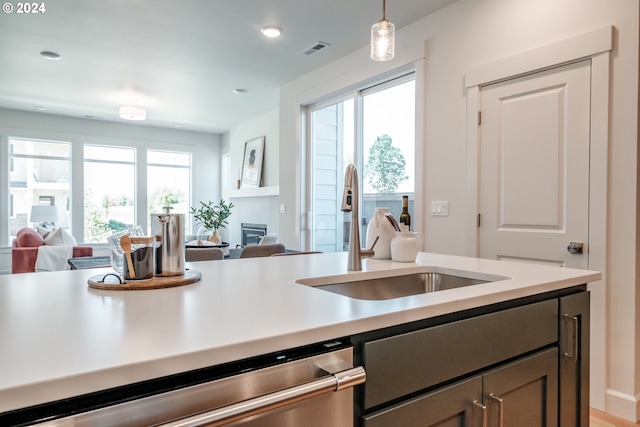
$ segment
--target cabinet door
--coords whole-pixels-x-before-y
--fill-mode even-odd
[[[560,298],[560,306],[559,310],[560,320],[559,328],[560,332],[560,425],[565,426],[587,427],[589,423],[589,374],[590,318],[589,314],[590,304],[590,295],[588,291]]]
[[[481,400],[482,400],[482,376],[476,376],[466,380],[456,383],[364,416],[361,420],[364,427],[388,427],[392,426],[413,427],[467,427],[483,425],[481,420],[483,415]],[[475,414],[481,421],[471,421]]]
[[[483,378],[483,395],[484,403],[487,407],[487,427],[558,427],[558,348],[552,348],[542,352],[532,355],[486,373]]]

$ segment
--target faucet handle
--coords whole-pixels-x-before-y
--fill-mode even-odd
[[[370,248],[369,249],[369,250],[373,250],[377,243],[379,239],[379,236],[376,236]]]
[[[370,248],[366,249],[361,249],[360,253],[360,257],[363,258],[368,258],[373,257],[375,253],[374,248],[377,243],[379,239],[379,236],[376,236],[376,237],[372,244]]]

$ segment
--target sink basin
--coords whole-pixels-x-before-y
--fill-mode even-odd
[[[313,287],[317,289],[342,295],[355,299],[370,300],[386,300],[427,293],[475,285],[507,279],[506,277],[481,275],[471,273],[463,275],[444,273],[436,271],[428,271],[424,272],[415,272],[395,275],[387,277],[365,278],[355,278],[348,276],[341,279],[330,278],[326,281],[319,278],[298,280],[297,283]]]

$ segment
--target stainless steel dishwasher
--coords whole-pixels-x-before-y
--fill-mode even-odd
[[[353,426],[353,386],[364,382],[366,376],[363,367],[353,367],[353,350],[348,340],[337,340],[198,370],[23,409],[0,415],[0,425],[72,426],[76,427],[141,426],[181,427],[204,426],[285,427],[291,426],[320,427],[340,427]]]

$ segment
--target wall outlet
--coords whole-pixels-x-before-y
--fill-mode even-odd
[[[431,206],[431,215],[434,216],[448,216],[448,201],[432,201]]]

